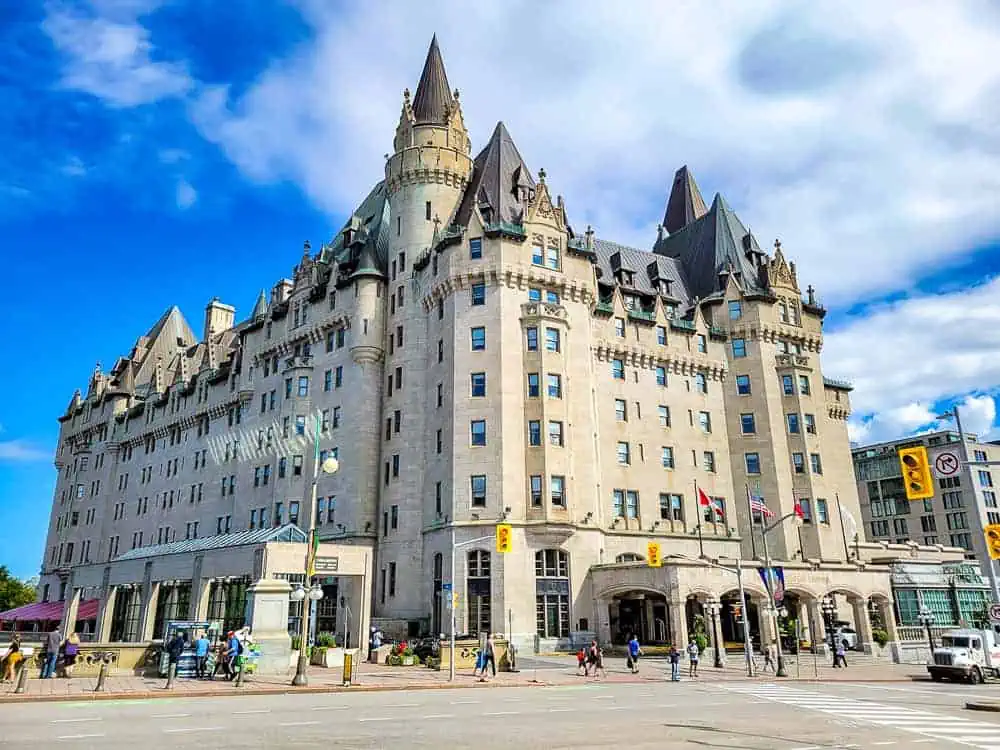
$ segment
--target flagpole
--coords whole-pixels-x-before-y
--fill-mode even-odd
[[[849,562],[851,558],[850,551],[846,534],[846,531],[844,527],[844,518],[843,511],[839,497],[839,493],[834,493],[838,508],[838,515],[841,528],[843,542],[845,550],[846,560]]]
[[[745,486],[747,496],[750,527],[750,537],[752,548],[752,555],[755,560],[757,556],[754,532],[754,515],[749,485],[747,482]]]
[[[704,513],[701,509],[701,504],[697,479],[695,479],[694,483],[696,506],[699,510],[698,522],[697,527],[699,546],[699,557],[703,559],[705,558],[702,532],[702,524],[704,520]]]

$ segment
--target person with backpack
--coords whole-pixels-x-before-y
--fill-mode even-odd
[[[80,638],[76,632],[72,632],[63,644],[63,669],[65,677],[69,678],[72,677],[72,672],[78,658],[80,645]]]
[[[168,655],[168,686],[170,686],[171,672],[175,675],[180,658],[186,646],[186,637],[184,631],[178,631],[165,647]]]
[[[698,670],[700,655],[700,649],[696,639],[692,638],[687,648],[687,653],[689,661],[689,677],[693,678],[698,676]]]
[[[633,674],[638,674],[638,660],[642,652],[640,646],[637,636],[633,634],[629,638],[627,646],[627,665]]]
[[[228,676],[227,679],[231,681],[235,678],[238,670],[242,668],[242,656],[244,649],[243,644],[233,631],[229,631],[227,635],[228,639],[227,646],[227,655],[229,662]]]
[[[681,654],[675,646],[671,646],[668,658],[671,668],[671,681],[680,681],[680,666]]]

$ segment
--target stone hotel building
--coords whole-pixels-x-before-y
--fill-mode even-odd
[[[139,639],[157,636],[164,619],[199,615],[243,620],[247,586],[262,576],[302,580],[303,567],[274,568],[270,554],[238,555],[233,550],[301,543],[311,521],[325,544],[358,553],[356,600],[367,599],[373,618],[392,634],[448,631],[447,584],[454,579],[460,633],[507,632],[525,648],[552,648],[591,636],[617,641],[634,629],[645,642],[682,641],[708,601],[720,601],[722,637],[739,641],[735,576],[707,564],[743,560],[753,638],[770,638],[765,593],[756,569],[763,555],[759,525],[752,533],[747,491],[762,498],[777,516],[794,516],[768,533],[769,554],[784,570],[787,607],[815,637],[823,634],[819,601],[830,593],[866,634],[869,611],[892,624],[886,545],[869,545],[844,524],[861,515],[846,427],[850,385],[825,376],[821,362],[824,309],[778,241],[765,250],[720,194],[707,205],[686,166],[674,175],[660,227],[646,249],[626,247],[574,222],[571,205],[555,192],[558,176],[529,168],[502,121],[476,154],[434,40],[414,94],[406,90],[384,172],[335,236],[316,250],[307,243],[289,279],[278,280],[240,321],[231,306],[212,300],[197,334],[173,306],[107,370],[99,366],[60,418],[56,487],[39,587],[48,600],[98,601],[95,630],[102,638]],[[309,503],[317,435],[320,456],[337,455],[340,471],[318,477],[318,505]],[[322,628],[334,628],[342,613],[335,576],[320,609]],[[499,555],[492,538],[499,520],[513,525],[513,551]],[[665,565],[656,569],[644,563],[648,542],[660,542]],[[714,500],[716,508],[699,505],[698,490]]]

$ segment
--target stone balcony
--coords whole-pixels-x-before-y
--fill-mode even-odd
[[[776,362],[776,367],[780,368],[789,367],[810,367],[810,359],[808,356],[799,354],[788,354],[780,353],[775,356]]]

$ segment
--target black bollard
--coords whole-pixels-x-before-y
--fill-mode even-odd
[[[16,694],[23,694],[26,690],[26,684],[28,668],[27,667],[27,659],[20,664],[15,691]]]
[[[94,692],[103,692],[105,689],[105,682],[107,674],[107,663],[102,661],[100,665],[100,669],[96,686]]]
[[[167,682],[164,689],[172,689],[174,684],[174,680],[176,675],[176,663],[170,663],[168,666],[168,671]]]
[[[235,687],[237,688],[241,687],[243,681],[245,665],[243,659],[238,659],[237,668],[238,669],[235,681]]]

